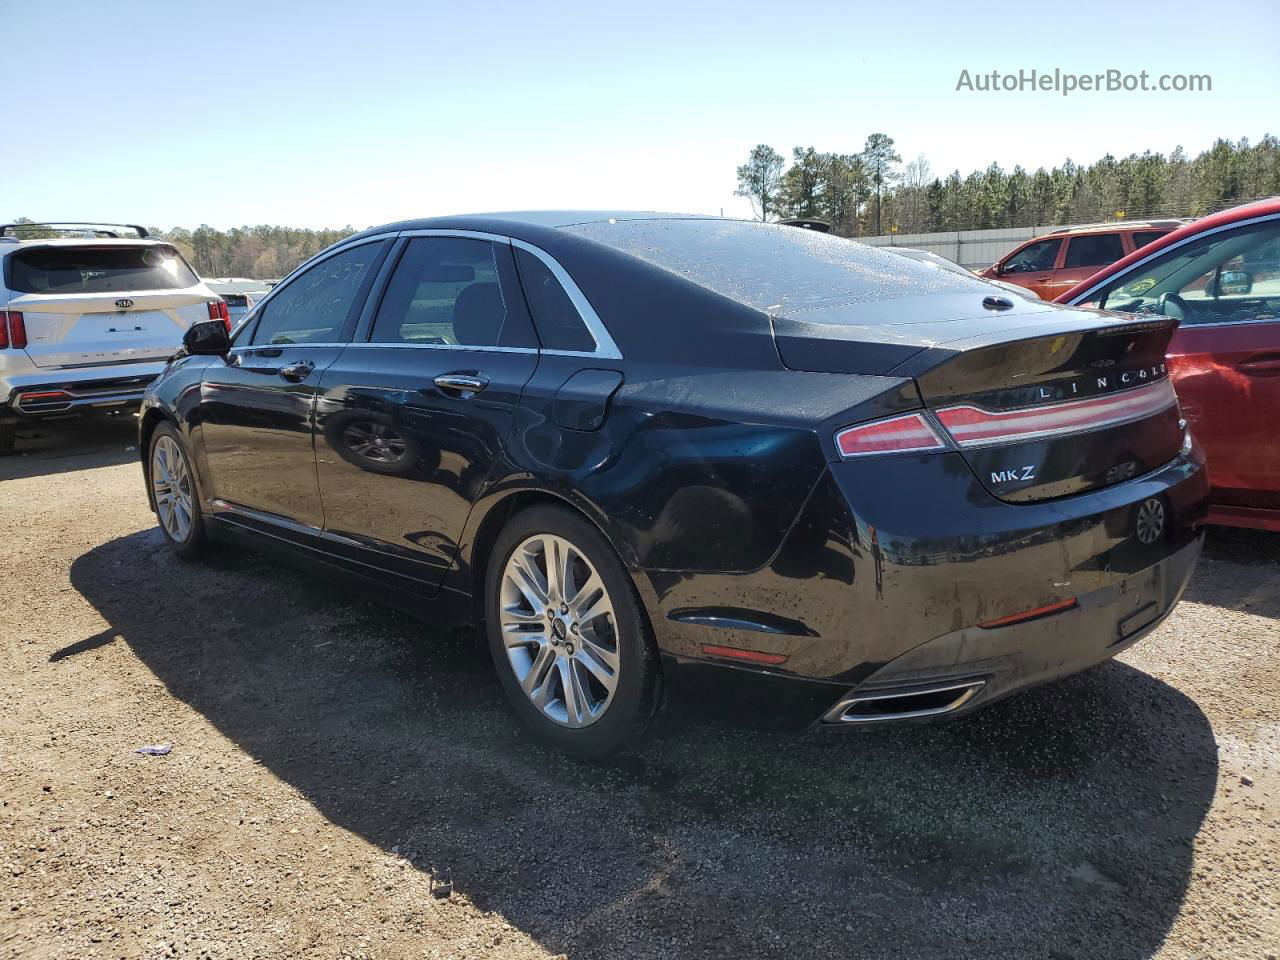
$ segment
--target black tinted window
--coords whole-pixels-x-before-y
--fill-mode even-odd
[[[58,294],[77,293],[115,293],[186,288],[199,283],[197,278],[174,247],[163,245],[88,248],[70,247],[37,248],[14,253],[11,258],[11,286],[17,292]]]
[[[319,262],[288,283],[261,308],[252,341],[254,345],[274,343],[327,343],[341,339],[346,321],[360,308],[366,283],[386,244],[382,241],[362,244]]]
[[[374,323],[371,339],[375,342],[491,346],[498,345],[507,313],[499,280],[494,247],[489,241],[449,237],[421,237],[410,240],[389,282]]]
[[[1166,231],[1139,231],[1131,235],[1135,250],[1149,244],[1165,235]]]
[[[1065,268],[1102,266],[1110,264],[1124,256],[1123,244],[1119,234],[1101,234],[1074,237],[1070,239],[1064,264]]]
[[[516,252],[520,277],[543,348],[548,349],[590,352],[596,350],[596,343],[564,288],[541,259],[528,251],[517,248]]]
[[[1001,273],[1018,273],[1036,271],[1045,271],[1054,269],[1061,239],[1052,239],[1031,244],[1009,257],[1001,268]]]

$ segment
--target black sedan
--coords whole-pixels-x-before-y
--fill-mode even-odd
[[[313,258],[274,288],[229,336],[219,322],[196,325],[143,402],[140,445],[149,496],[171,548],[188,557],[216,538],[270,546],[439,622],[455,619],[483,623],[502,684],[521,719],[546,739],[581,756],[607,752],[644,726],[662,700],[719,678],[763,708],[790,691],[819,730],[962,714],[1019,689],[1081,670],[1116,654],[1153,629],[1175,606],[1197,560],[1207,492],[1203,455],[1183,423],[1163,358],[1175,321],[1053,306],[834,236],[757,223],[659,214],[473,215],[402,222],[358,233]]]

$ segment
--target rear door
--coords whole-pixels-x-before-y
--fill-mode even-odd
[[[166,359],[177,350],[184,332],[193,322],[207,319],[210,295],[173,246],[155,244],[104,243],[93,245],[34,245],[13,252],[6,261],[6,282],[12,293],[8,309],[23,313],[27,335],[26,353],[36,367],[67,368]]]
[[[1066,249],[1061,261],[1061,266],[1056,269],[1042,296],[1049,301],[1054,299],[1100,270],[1125,256],[1127,252],[1120,232],[1077,235],[1067,238]]]
[[[405,235],[393,255],[394,267],[376,305],[371,303],[354,341],[320,378],[315,429],[317,469],[330,550],[365,568],[373,567],[404,578],[403,587],[434,593],[454,558],[471,506],[503,451],[525,386],[539,363],[537,344],[515,272],[511,246],[506,240],[428,231]]]
[[[237,513],[239,521],[288,538],[318,534],[324,520],[316,477],[312,424],[317,387],[323,373],[344,349],[391,240],[382,238],[347,247],[306,268],[279,288],[262,303],[225,360],[215,360],[204,373],[200,402],[200,437],[211,495],[220,508]]]

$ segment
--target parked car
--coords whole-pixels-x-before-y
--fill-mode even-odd
[[[1180,323],[1167,352],[1182,410],[1208,455],[1211,490],[1210,523],[1280,530],[1280,197],[1213,214],[1179,229],[1064,293],[1061,302]]]
[[[264,298],[270,289],[266,282],[247,278],[205,278],[204,282],[213,292],[217,294],[227,303],[230,323],[233,328],[241,321],[258,301]]]
[[[992,293],[991,285],[843,239],[769,224],[666,215],[574,213],[418,219],[371,229],[337,243],[284,279],[230,338],[222,324],[198,324],[146,397],[139,431],[147,494],[173,551],[194,557],[211,538],[237,540],[280,551],[441,622],[482,620],[500,680],[519,717],[543,739],[582,756],[611,750],[644,725],[664,696],[702,696],[714,680],[767,709],[789,692],[820,730],[961,714],[1028,686],[1081,670],[1125,649],[1160,623],[1180,597],[1199,553],[1207,487],[1202,453],[1181,422],[1163,360],[1173,319],[1133,321]]]
[[[95,411],[119,411],[139,404],[147,384],[162,370],[164,360],[178,349],[184,332],[196,321],[227,320],[226,306],[199,280],[174,246],[149,236],[144,228],[130,225],[25,223],[0,225],[0,454],[13,453],[17,427],[23,422]]]
[[[1002,259],[978,274],[984,278],[997,279],[1025,287],[1044,299],[1052,300],[1098,271],[1180,227],[1183,221],[1166,220],[1143,222],[1121,222],[1062,228],[1020,244]]]
[[[916,248],[893,246],[883,246],[878,249],[887,250],[920,262],[931,264],[941,269],[971,277],[977,274],[934,252]],[[1033,290],[1001,280],[983,277],[989,282],[1019,296],[1037,299],[1042,299]]]

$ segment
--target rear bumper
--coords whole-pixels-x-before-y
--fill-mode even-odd
[[[0,377],[0,419],[34,419],[93,409],[106,409],[139,405],[149,385],[163,370],[164,362],[151,362],[144,364],[133,364],[75,370],[45,371]]]
[[[655,635],[670,669],[673,693],[684,685],[676,675],[723,673],[730,682],[746,673],[800,683],[813,699],[826,701],[809,719],[817,718],[849,692],[981,677],[984,685],[955,710],[975,708],[1016,689],[1071,673],[1114,655],[1166,617],[1190,576],[1199,551],[1209,491],[1202,450],[1194,445],[1152,474],[1086,494],[1014,505],[991,497],[959,456],[941,455],[834,464],[812,493],[779,550],[764,568],[745,574],[642,572]],[[1145,545],[1136,536],[1136,514],[1152,498],[1162,503],[1167,517],[1163,536]],[[1075,599],[1071,610],[990,630],[976,626]],[[712,667],[718,647],[772,655],[762,664]]]
[[[1118,654],[1154,630],[1170,614],[1188,584],[1201,551],[1202,535],[1156,564],[1114,584],[1078,597],[1076,607],[1041,619],[992,629],[971,627],[943,635],[909,651],[872,674],[832,705],[817,722],[824,727],[846,727],[897,720],[925,720],[967,713],[1020,690],[1077,673]],[[920,691],[946,693],[931,700],[922,697]],[[865,709],[873,699],[877,710]]]

